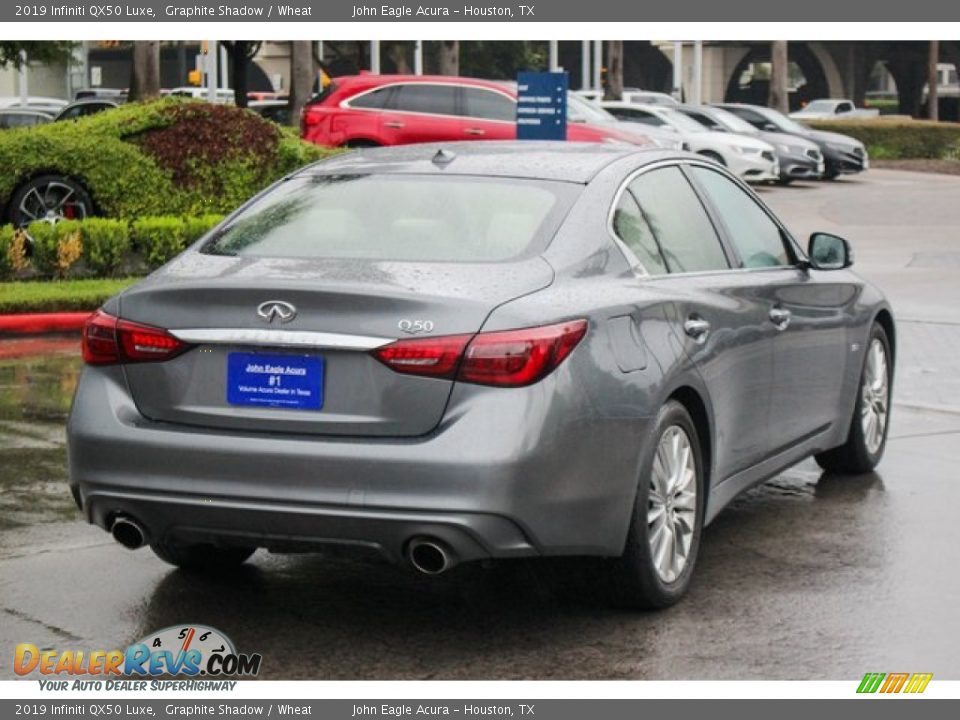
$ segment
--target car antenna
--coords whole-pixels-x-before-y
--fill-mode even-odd
[[[435,165],[442,166],[446,165],[453,161],[456,157],[455,153],[441,148],[432,156],[432,161]]]

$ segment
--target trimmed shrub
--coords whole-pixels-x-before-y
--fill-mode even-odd
[[[168,217],[153,217],[134,221],[131,226],[131,237],[133,245],[143,256],[147,263],[152,268],[159,267],[183,250],[186,246],[186,230],[184,221],[180,218]]]
[[[39,221],[30,224],[27,229],[30,240],[30,263],[35,270],[42,275],[48,277],[54,274],[56,266],[58,234],[57,225],[43,221]]]
[[[125,221],[106,218],[87,218],[81,222],[83,245],[83,258],[89,270],[99,277],[114,276],[121,270],[124,260],[130,249],[130,238],[128,225]]]
[[[865,144],[871,157],[878,159],[949,159],[960,160],[960,123],[952,123],[902,119],[880,119],[825,121],[809,121],[809,125],[815,129],[844,134],[856,138]]]
[[[0,226],[0,279],[7,278],[12,274],[11,251],[15,231],[13,227],[9,225]]]
[[[40,174],[57,174],[74,179],[89,192],[99,216],[130,219],[146,216],[227,213],[267,185],[299,167],[340,151],[315,146],[288,135],[273,123],[236,107],[172,98],[146,103],[132,103],[74,121],[52,123],[36,128],[11,129],[0,134],[0,205],[27,180]]]

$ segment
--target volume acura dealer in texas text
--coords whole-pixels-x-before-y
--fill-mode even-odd
[[[297,6],[281,4],[277,4],[266,8],[262,7],[217,5],[218,6],[196,5],[179,7],[171,5],[167,5],[164,10],[166,16],[186,19],[193,18],[216,17],[250,17],[269,16],[275,12],[278,16],[310,17],[312,8],[308,6]]]

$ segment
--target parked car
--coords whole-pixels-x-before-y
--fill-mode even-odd
[[[112,88],[97,87],[95,88],[84,88],[77,90],[74,94],[74,100],[93,99],[99,99],[110,100],[118,104],[126,102],[128,98],[128,89]]]
[[[111,100],[107,100],[98,98],[86,98],[84,99],[75,101],[66,106],[54,117],[54,121],[73,120],[95,114],[100,112],[118,107],[118,103]]]
[[[582,96],[571,92],[568,96],[567,115],[568,123],[587,123],[595,126],[610,127],[622,132],[635,134],[641,138],[649,139],[656,146],[667,149],[680,150],[690,149],[675,132],[664,128],[647,125],[640,127],[633,123],[623,121],[602,107],[599,103],[589,100]]]
[[[0,108],[0,130],[25,127],[33,127],[49,123],[53,120],[53,116],[49,113],[34,109],[26,108]]]
[[[0,97],[0,109],[26,109],[35,110],[49,114],[54,115],[67,105],[67,101],[61,99],[55,98],[36,96],[28,96],[25,101],[20,96],[7,96],[5,97]]]
[[[207,100],[209,97],[209,91],[206,87],[184,86],[170,89],[161,93],[167,96],[192,98],[198,100]],[[235,101],[235,93],[233,89],[217,88],[215,91],[215,102],[220,103],[233,104]]]
[[[786,185],[797,179],[818,179],[823,175],[825,167],[822,153],[816,143],[799,136],[784,133],[759,130],[744,120],[730,112],[721,108],[701,105],[697,106],[684,105],[677,108],[683,113],[708,129],[714,131],[735,133],[739,135],[754,136],[771,144],[775,149],[779,170],[779,183]]]
[[[675,108],[679,107],[680,103],[672,96],[668,94],[659,92],[638,90],[624,90],[621,98],[624,102],[648,105],[657,105]]]
[[[289,99],[269,99],[267,100],[253,100],[248,102],[248,108],[264,118],[285,126],[289,125],[291,117]]]
[[[301,117],[301,137],[318,145],[360,147],[464,140],[507,140],[516,138],[516,92],[511,84],[462,77],[364,74],[336,78],[313,100],[304,107]],[[568,123],[566,139],[576,141],[642,144],[650,142],[635,132],[626,132],[610,126],[598,126],[587,123]]]
[[[663,106],[639,105],[623,102],[603,102],[602,106],[617,117],[625,121],[661,128],[670,128],[690,150],[728,167],[735,174],[748,182],[764,182],[777,180],[779,176],[775,150],[770,144],[755,137],[712,132],[676,109]]]
[[[837,133],[814,130],[773,109],[761,106],[729,103],[722,103],[715,106],[728,110],[761,131],[784,133],[807,139],[816,143],[824,157],[825,168],[823,178],[834,179],[842,174],[854,174],[867,170],[869,166],[869,158],[865,147],[862,142],[851,137]]]
[[[879,109],[856,108],[852,101],[843,99],[817,99],[809,102],[800,110],[790,113],[789,117],[797,120],[814,119],[825,119],[872,118],[879,117]]]
[[[83,515],[130,549],[149,545],[161,559],[184,568],[226,570],[245,561],[259,546],[286,553],[336,545],[372,550],[431,575],[464,561],[570,555],[602,557],[618,602],[660,608],[676,602],[689,587],[704,527],[738,494],[812,454],[827,470],[866,474],[884,455],[894,356],[894,327],[889,306],[878,290],[849,270],[852,254],[845,239],[817,232],[804,250],[756,195],[725,168],[694,154],[609,144],[460,142],[357,151],[302,170],[253,199],[204,239],[93,314],[83,331],[84,369],[67,426],[70,487]]]

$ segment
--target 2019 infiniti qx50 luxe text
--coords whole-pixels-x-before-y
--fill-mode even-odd
[[[162,559],[184,567],[222,567],[243,562],[258,546],[280,552],[307,550],[331,543],[365,546],[426,573],[440,573],[460,561],[531,556],[597,556],[620,603],[659,608],[675,602],[688,588],[703,528],[737,494],[812,454],[827,470],[860,473],[873,469],[884,452],[893,369],[894,328],[891,310],[879,291],[849,270],[852,254],[843,238],[815,233],[804,251],[751,190],[719,165],[690,154],[617,145],[492,142],[380,149],[349,153],[299,171],[257,196],[177,259],[105,304],[84,329],[82,374],[68,426],[71,487],[88,518],[129,548],[149,544]]]

